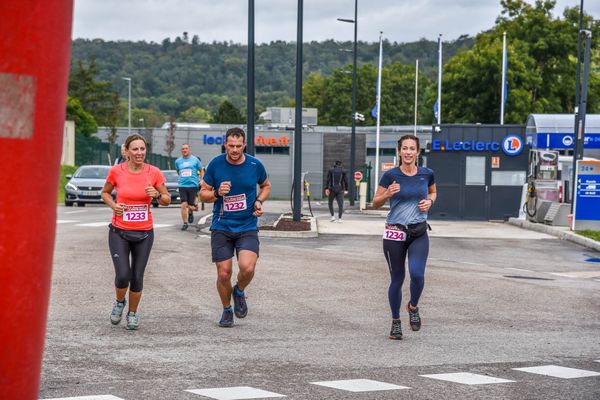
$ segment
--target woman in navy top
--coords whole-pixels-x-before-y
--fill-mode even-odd
[[[383,238],[383,249],[388,265],[391,277],[391,281],[388,291],[388,297],[392,315],[392,326],[389,339],[402,339],[400,316],[400,309],[402,297],[402,286],[405,276],[405,264],[407,254],[409,259],[410,287],[410,299],[406,306],[409,317],[410,326],[413,331],[418,331],[421,326],[421,319],[417,305],[424,287],[424,274],[429,248],[429,241],[427,233],[427,213],[436,200],[437,195],[433,171],[427,168],[416,166],[420,150],[419,139],[413,135],[405,135],[398,140],[398,151],[400,159],[400,166],[386,172],[381,179],[373,201],[373,208],[379,208],[390,200],[390,210],[387,217]]]

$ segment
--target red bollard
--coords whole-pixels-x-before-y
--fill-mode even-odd
[[[57,194],[65,115],[70,55],[73,0],[0,0],[0,173],[3,189],[0,195],[0,350],[0,399],[37,399],[38,394],[48,305],[55,234]]]

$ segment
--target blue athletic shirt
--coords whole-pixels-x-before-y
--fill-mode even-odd
[[[199,184],[199,178],[198,171],[202,170],[203,167],[201,162],[195,155],[191,155],[188,157],[179,157],[175,162],[175,167],[178,172],[179,177],[178,184],[179,187],[193,187],[198,188]]]
[[[422,167],[418,167],[417,174],[413,176],[407,176],[397,167],[385,172],[380,180],[379,185],[387,189],[394,181],[400,184],[400,191],[390,198],[390,211],[387,217],[386,223],[406,225],[419,223],[427,220],[427,213],[419,211],[418,204],[422,199],[427,199],[429,187],[435,183],[433,170]]]
[[[218,189],[221,183],[227,181],[231,181],[231,191],[225,196],[218,198],[213,207],[213,215],[211,231],[241,232],[257,230],[257,217],[253,215],[255,202],[257,197],[257,185],[264,183],[267,178],[266,169],[258,159],[245,153],[245,161],[239,165],[230,164],[226,159],[226,153],[213,158],[207,167],[203,179],[206,184]]]

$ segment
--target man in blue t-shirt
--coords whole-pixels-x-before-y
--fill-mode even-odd
[[[175,167],[179,176],[178,184],[181,201],[181,215],[183,222],[181,230],[186,230],[188,227],[188,223],[192,223],[194,219],[193,212],[198,210],[196,203],[196,199],[199,188],[199,182],[202,177],[201,175],[203,168],[201,161],[190,153],[190,148],[188,144],[183,144],[181,149],[182,157],[178,158],[175,163]]]
[[[246,145],[244,131],[239,128],[231,128],[225,134],[225,154],[215,157],[207,166],[201,188],[200,197],[205,202],[214,203],[211,230],[212,261],[216,263],[218,273],[217,288],[223,307],[223,311],[219,325],[223,327],[233,327],[233,313],[239,318],[244,318],[248,312],[244,290],[252,280],[259,253],[257,218],[263,214],[263,204],[269,197],[271,187],[264,165],[256,158],[244,153]],[[231,286],[232,260],[235,251],[237,256],[239,269],[236,286]],[[232,294],[234,302],[234,310],[231,306]],[[257,184],[261,190],[257,194]]]

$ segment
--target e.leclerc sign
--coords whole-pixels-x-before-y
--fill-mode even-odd
[[[507,156],[515,156],[521,153],[524,147],[524,141],[517,135],[510,134],[503,138],[501,142],[493,141],[481,141],[477,140],[459,141],[442,140],[436,139],[432,140],[431,149],[433,151],[465,151],[488,152],[496,152],[502,150]]]

